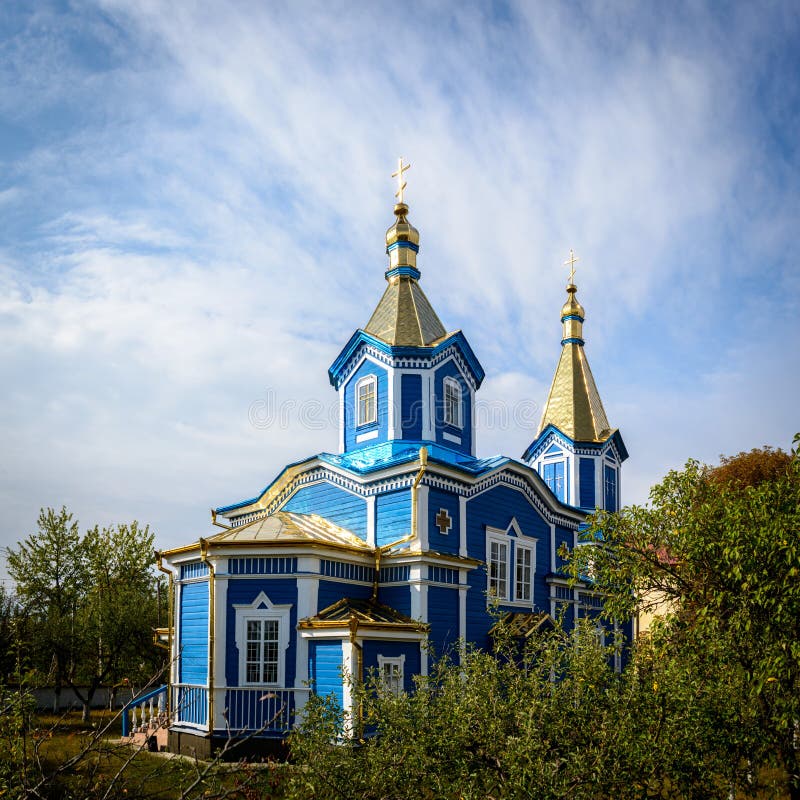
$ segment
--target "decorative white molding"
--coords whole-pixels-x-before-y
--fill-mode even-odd
[[[356,435],[355,439],[356,443],[361,443],[365,441],[372,440],[378,438],[379,434],[379,430],[375,429],[367,432]]]
[[[235,642],[239,652],[239,686],[253,685],[246,680],[246,621],[251,620],[262,620],[277,619],[279,623],[278,630],[278,672],[277,681],[267,685],[285,686],[285,652],[289,645],[290,635],[290,618],[291,604],[283,605],[274,605],[266,594],[262,590],[250,604],[233,604],[236,619],[235,628]]]

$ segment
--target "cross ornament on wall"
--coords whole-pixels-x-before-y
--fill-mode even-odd
[[[441,534],[446,535],[452,525],[452,521],[447,510],[442,508],[439,511],[435,519],[435,523]]]

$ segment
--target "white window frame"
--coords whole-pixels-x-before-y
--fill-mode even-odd
[[[486,542],[487,595],[490,601],[508,602],[510,598],[509,592],[512,582],[509,572],[511,548],[510,538],[504,532],[487,532]],[[492,575],[492,544],[505,548],[504,562],[497,560],[497,564],[502,564],[505,574],[503,579]],[[505,581],[505,590],[502,594],[496,591],[493,582]]]
[[[452,377],[446,376],[443,381],[444,424],[454,427],[463,428],[463,393],[461,385],[459,381]],[[448,394],[448,390],[454,393],[453,395],[455,402],[451,404]],[[455,417],[450,413],[455,410]]]
[[[533,604],[533,593],[535,569],[535,543],[529,544],[518,539],[514,542],[514,601],[529,604]],[[522,565],[523,570],[528,568],[528,577],[527,582],[521,581],[519,577],[520,565],[520,554],[527,554],[529,558],[528,566]],[[520,597],[520,590],[523,586],[527,586],[527,597]]]
[[[236,618],[235,627],[235,640],[239,653],[239,686],[266,686],[285,687],[286,657],[286,651],[289,645],[291,604],[285,605],[274,605],[262,590],[252,603],[246,604],[233,604]],[[274,621],[278,621],[278,659],[277,680],[273,682],[252,682],[247,680],[247,623],[251,621]]]
[[[378,664],[378,671],[381,684],[386,691],[398,696],[405,691],[404,686],[404,672],[405,654],[398,656],[391,657],[380,655],[377,656]],[[390,670],[397,667],[397,673],[391,676],[390,680],[396,680],[400,682],[396,687],[387,682],[387,676],[385,673],[387,666]]]
[[[568,474],[568,460],[562,456],[557,457],[551,456],[542,462],[540,474],[545,483],[555,496],[566,504],[568,500],[567,486]],[[553,477],[553,486],[549,485],[545,472],[546,468],[550,466],[554,466],[554,472],[556,464],[561,464],[563,468],[562,481],[562,491],[563,501],[559,496],[557,489],[557,478],[555,473]]]
[[[525,536],[514,517],[506,530],[486,527],[486,550],[487,602],[497,601],[505,605],[513,605],[528,608],[533,608],[535,579],[536,573],[536,550],[538,538]],[[493,581],[498,580],[492,577],[491,571],[492,555],[492,543],[506,547],[505,564],[505,594],[501,596],[493,591]],[[520,550],[530,553],[530,562],[529,599],[518,599],[517,564],[517,554]],[[515,536],[509,535],[513,529]]]
[[[377,422],[377,406],[378,396],[377,377],[374,373],[359,379],[356,384],[355,389],[356,423],[357,427],[373,424]],[[371,418],[362,418],[362,412],[361,391],[365,388],[372,384],[372,401],[370,409],[371,411]]]

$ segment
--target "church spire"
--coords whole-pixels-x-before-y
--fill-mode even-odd
[[[570,259],[564,263],[570,266],[569,282],[566,287],[567,299],[561,310],[562,334],[562,350],[537,434],[541,434],[546,427],[552,424],[574,441],[591,442],[604,442],[613,432],[610,426],[584,351],[583,327],[585,310],[576,297],[577,287],[574,282],[574,265],[578,260],[570,249]]]
[[[385,276],[389,284],[364,330],[393,346],[429,346],[446,335],[446,331],[418,283],[421,274],[417,266],[417,254],[419,250],[419,232],[407,219],[409,209],[404,200],[404,193],[407,185],[403,175],[412,165],[403,164],[402,156],[398,161],[398,169],[391,176],[397,179],[398,188],[395,195],[398,201],[394,208],[395,222],[386,232],[386,252],[389,257],[389,264]]]

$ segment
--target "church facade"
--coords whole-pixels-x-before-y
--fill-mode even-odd
[[[571,587],[561,572],[560,546],[575,547],[580,526],[596,507],[616,510],[619,503],[621,465],[628,455],[619,432],[610,427],[585,355],[582,328],[585,314],[570,280],[562,313],[561,354],[538,431],[521,458],[477,458],[473,409],[485,372],[462,331],[447,331],[420,286],[419,234],[409,219],[401,191],[386,238],[387,286],[366,326],[354,333],[328,371],[339,402],[339,453],[321,453],[287,466],[256,496],[212,511],[216,533],[159,555],[160,568],[170,574],[172,613],[169,640],[172,662],[169,684],[170,749],[204,751],[229,735],[285,736],[300,715],[310,693],[333,694],[345,711],[351,710],[350,683],[374,670],[392,691],[411,690],[413,675],[426,673],[431,657],[451,652],[460,639],[488,649],[497,612],[513,616],[517,628],[530,630],[561,610],[568,626],[598,605],[586,587]]]

